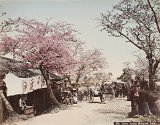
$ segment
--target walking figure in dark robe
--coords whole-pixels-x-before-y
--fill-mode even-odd
[[[133,86],[132,86],[130,95],[131,97],[130,96],[131,100],[131,116],[135,117],[139,117],[139,106],[138,108],[139,100],[139,89],[140,89],[139,85],[135,85]]]

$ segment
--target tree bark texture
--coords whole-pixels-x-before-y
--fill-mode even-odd
[[[60,107],[60,104],[57,100],[53,92],[51,85],[51,81],[50,80],[48,71],[42,69],[41,65],[40,68],[40,70],[45,80],[47,87],[47,91],[49,95],[49,97],[53,106],[58,107]]]
[[[0,91],[0,96],[2,100],[3,104],[4,103],[7,110],[9,114],[9,116],[13,116],[13,115],[17,116],[18,114],[14,111],[12,107],[6,98],[3,93],[3,91]]]

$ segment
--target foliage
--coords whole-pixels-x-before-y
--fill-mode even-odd
[[[95,73],[94,74],[94,75],[97,80],[97,81],[102,82],[108,81],[111,80],[112,74],[113,73],[108,73],[108,74],[104,72],[100,71]]]
[[[123,71],[121,75],[118,79],[120,79],[125,82],[126,82],[130,81],[133,77],[134,73],[133,74],[133,70],[130,66],[130,62],[124,62],[124,66]]]
[[[106,59],[104,58],[102,53],[101,51],[97,49],[92,49],[94,50],[88,50],[87,52],[83,52],[80,56],[78,60],[79,63],[76,66],[74,73],[75,74],[74,77],[76,83],[78,83],[80,79],[81,80],[86,76],[87,76],[91,75],[101,69],[105,68],[107,65]]]
[[[74,53],[75,53],[77,49],[81,48],[81,42],[76,36],[77,31],[75,30],[71,24],[69,24],[61,22],[50,24],[50,20],[49,19],[46,23],[42,23],[35,20],[30,20],[18,18],[14,20],[10,19],[9,19],[8,23],[13,25],[7,25],[3,30],[4,36],[2,37],[2,41],[0,44],[0,50],[6,52],[4,53],[9,53],[13,54],[14,57],[27,63],[28,63],[27,68],[39,69],[41,72],[46,82],[49,95],[50,98],[53,105],[59,107],[60,105],[55,96],[51,87],[50,83],[50,76],[49,78],[50,73],[56,74],[54,73],[62,74],[71,70],[75,67],[74,66],[77,62],[74,57]]]
[[[143,56],[137,56],[137,60],[133,63],[135,63],[135,66],[134,71],[136,76],[138,76],[143,79],[144,77],[144,79],[148,79],[149,74],[148,73],[148,67],[149,69],[148,60],[147,59],[142,57]]]
[[[75,36],[76,31],[72,26],[72,25],[64,23],[59,23],[49,24],[49,19],[46,24],[39,22],[35,20],[28,20],[19,18],[15,20],[9,20],[9,23],[12,23],[12,26],[6,27],[11,30],[7,33],[6,33],[4,37],[2,37],[1,50],[5,51],[6,53],[10,52],[11,53],[21,60],[22,60],[29,63],[32,68],[38,68],[41,66],[43,69],[48,70],[51,72],[56,72],[60,73],[65,72],[68,70],[72,69],[76,62],[74,59],[72,54],[74,46],[76,43],[80,43],[79,39]],[[11,31],[13,33],[10,35]]]
[[[102,13],[101,16],[100,21],[100,25],[104,31],[108,32],[108,34],[109,34],[116,37],[124,37],[127,41],[128,42],[132,44],[139,49],[144,52],[148,61],[149,69],[148,68],[149,78],[150,88],[154,90],[153,79],[153,78],[156,72],[158,66],[160,62],[160,33],[160,29],[159,25],[160,19],[160,10],[159,12],[160,6],[160,1],[158,0],[152,0],[154,1],[146,0],[121,0],[121,2],[113,7],[113,10],[109,12],[109,10],[106,14]]]
[[[0,34],[2,32],[4,27],[6,26],[5,22],[4,17],[6,14],[6,12],[3,12],[1,6],[0,7]]]

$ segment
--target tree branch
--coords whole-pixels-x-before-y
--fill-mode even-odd
[[[158,22],[156,13],[152,6],[150,2],[150,0],[147,0],[150,7],[153,13],[155,20],[155,21],[157,28],[157,29],[160,34],[160,28]]]
[[[135,43],[133,43],[135,42],[131,40],[128,36],[121,32],[117,30],[117,32],[128,40],[128,42],[132,43],[134,45],[138,48],[142,50],[143,50],[143,48]]]

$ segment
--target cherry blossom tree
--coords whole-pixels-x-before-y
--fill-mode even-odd
[[[102,71],[97,71],[99,72],[94,73],[94,76],[96,80],[102,83],[102,82],[110,80],[111,73],[108,73],[108,74]]]
[[[2,39],[2,43],[0,43],[0,50],[5,52],[8,53],[8,52],[14,55],[14,57],[27,63],[28,68],[32,68],[40,70],[46,82],[48,91],[52,102],[55,106],[59,107],[59,103],[56,99],[51,88],[49,76],[50,73],[54,73],[63,74],[67,72],[72,70],[77,62],[73,57],[74,51],[77,46],[80,46],[80,41],[76,36],[76,32],[77,32],[73,27],[72,25],[65,23],[56,23],[50,24],[50,20],[48,20],[45,24],[37,21],[35,20],[28,20],[19,18],[14,20],[10,19],[11,20],[7,21],[13,25],[8,27],[10,32],[6,32],[5,36]]]
[[[78,62],[75,69],[72,73],[73,78],[72,78],[75,83],[78,84],[81,80],[82,82],[85,76],[93,74],[101,69],[103,69],[107,66],[107,62],[101,51],[98,49],[91,49],[93,50],[89,50],[85,52],[81,53],[78,59]]]
[[[100,26],[102,26],[102,29],[112,36],[117,37],[122,37],[126,39],[126,41],[132,44],[137,48],[141,50],[145,54],[148,61],[148,65],[149,65],[148,69],[149,79],[150,90],[154,90],[155,89],[155,85],[153,81],[154,76],[156,72],[158,66],[160,62],[160,25],[160,1],[158,0],[121,0],[121,2],[114,6],[112,11],[108,11],[107,13],[102,13],[100,19]]]
[[[5,19],[6,12],[3,11],[2,6],[0,6],[0,42],[1,40],[1,39],[4,34],[4,29],[8,26],[12,24],[7,23],[7,21]],[[18,115],[14,110],[7,99],[4,95],[3,91],[1,89],[0,94],[0,96],[8,112],[9,117],[17,117]],[[8,72],[3,66],[4,65],[0,65],[0,83],[2,83],[4,78],[4,74]]]
[[[137,58],[135,62],[134,61],[135,65],[134,71],[136,76],[138,76],[143,79],[148,79],[148,75],[149,77],[148,73],[148,69],[149,65],[148,67],[148,62],[146,58],[144,58],[141,56],[137,56]]]
[[[2,7],[0,5],[0,34],[5,26],[5,22],[4,17],[6,14],[7,13],[2,11]]]
[[[148,64],[148,60],[140,55],[135,56],[137,57],[136,61],[134,62],[135,64],[135,68],[134,69],[135,75],[139,76],[143,79],[144,77],[144,79],[148,79],[149,74],[148,73],[148,69],[149,65]],[[158,74],[160,70],[160,68],[158,65],[155,75],[155,79],[158,79]]]

